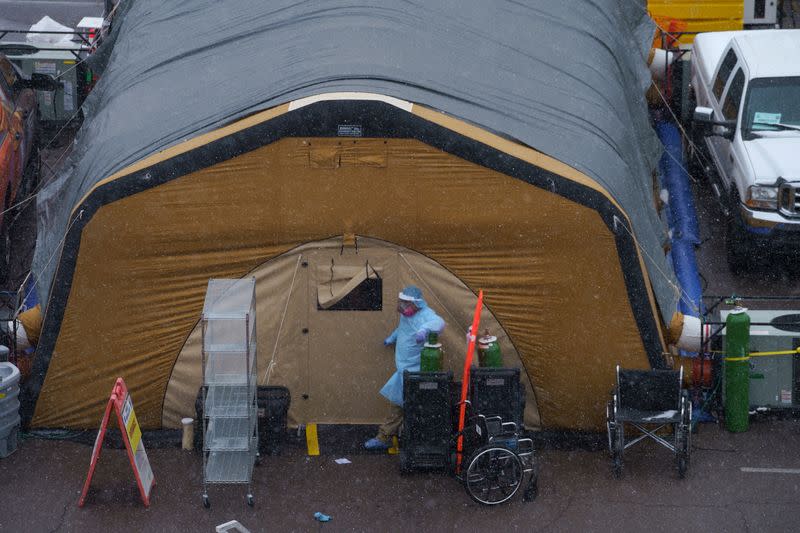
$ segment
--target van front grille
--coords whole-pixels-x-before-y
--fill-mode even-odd
[[[800,183],[785,183],[781,185],[779,192],[779,209],[782,214],[789,217],[800,217]]]

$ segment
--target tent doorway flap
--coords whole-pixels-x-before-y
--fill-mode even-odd
[[[381,267],[374,268],[367,260],[362,266],[346,265],[337,265],[332,258],[330,265],[318,265],[317,270],[317,306],[318,310],[377,311],[382,311],[382,278],[380,274]]]

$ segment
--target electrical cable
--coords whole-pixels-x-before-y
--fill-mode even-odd
[[[287,311],[296,277],[302,258],[302,253],[298,257],[290,286],[286,297],[286,301],[277,333],[275,337],[275,343],[270,361],[265,370],[264,377],[264,381],[265,385],[269,383],[269,379],[271,376],[272,371],[276,363],[276,355],[279,341]]]
[[[653,265],[656,269],[673,289],[680,300],[684,301],[691,309],[699,315],[700,311],[698,306],[694,303],[688,295],[682,288],[672,281],[647,252],[638,242],[633,233],[629,230],[625,224],[620,221],[620,224],[632,238],[635,245]]]

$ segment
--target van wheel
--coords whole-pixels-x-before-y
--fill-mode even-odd
[[[730,271],[734,274],[741,274],[747,271],[751,268],[751,253],[748,234],[744,228],[738,208],[738,199],[734,198],[735,202],[731,202],[731,212],[728,218],[726,230],[726,255],[727,261]]]

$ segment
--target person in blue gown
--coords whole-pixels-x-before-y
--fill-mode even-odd
[[[410,284],[399,293],[397,309],[400,315],[398,327],[384,340],[384,346],[395,345],[395,357],[396,371],[379,392],[391,403],[390,413],[385,422],[379,427],[378,434],[364,443],[365,448],[371,450],[381,450],[388,449],[402,424],[404,414],[403,407],[403,370],[420,371],[420,354],[429,332],[441,333],[445,325],[444,320],[440,317],[427,305],[419,288]]]

